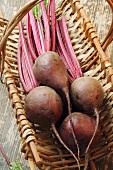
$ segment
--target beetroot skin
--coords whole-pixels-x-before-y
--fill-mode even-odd
[[[93,117],[87,115],[80,112],[73,112],[71,116],[73,124],[74,130],[75,135],[79,145],[80,153],[84,153],[93,135],[95,129],[96,121]],[[67,116],[63,122],[60,128],[59,129],[59,133],[61,137],[64,142],[73,152],[77,152],[77,148],[76,146],[72,135],[70,121],[69,116]],[[94,144],[94,143],[96,139],[96,137],[94,141],[92,144]]]
[[[95,78],[91,77],[83,77],[76,79],[71,85],[70,91],[72,102],[75,107],[79,109],[90,113],[93,112],[94,114],[94,110],[99,108],[101,105],[103,101],[104,97],[104,93],[101,85],[100,84]]]
[[[30,121],[39,125],[42,127],[47,127],[52,123],[54,122],[55,123],[59,120],[62,114],[63,107],[62,105],[62,101],[60,97],[56,92],[56,91],[49,87],[45,86],[39,86],[30,91],[26,98],[25,103],[25,112],[27,117]]]

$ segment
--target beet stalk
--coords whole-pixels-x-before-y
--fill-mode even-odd
[[[36,47],[38,54],[39,55],[43,54],[42,53],[41,43],[39,35],[37,30],[38,30],[37,22],[36,21],[32,13],[32,11],[29,11],[30,20],[33,34],[34,39]]]
[[[51,37],[52,43],[52,51],[54,51],[55,53],[56,49],[56,22],[55,9],[55,0],[52,0],[51,5],[51,11],[52,17],[51,15],[52,19],[51,23],[52,35],[52,39]]]
[[[28,49],[24,36],[22,23],[20,20],[19,25],[19,30],[22,44],[23,57],[24,55],[25,59],[24,57],[25,61],[25,62],[27,66],[28,67],[26,67],[28,72],[32,87],[33,88],[37,86],[38,84],[36,80],[35,79],[32,69],[33,64],[32,59],[32,58]]]
[[[26,84],[24,77],[25,75],[26,77],[26,73],[25,72],[23,77],[23,71],[26,72],[24,70],[25,66],[23,69],[22,64],[22,58],[23,52],[22,54],[22,49],[20,37],[19,35],[18,49],[17,61],[18,63],[18,69],[20,80],[25,91],[27,94],[30,90],[31,88],[31,84],[29,87],[29,82]]]
[[[33,85],[30,79],[28,70],[27,65],[26,58],[23,52],[21,55],[21,61],[22,73],[25,84],[28,90],[26,92],[28,93],[33,87]]]
[[[57,38],[58,38],[58,44],[60,47],[62,51],[64,57],[65,57],[65,60],[63,60],[65,64],[65,61],[66,61],[66,64],[68,65],[69,71],[70,71],[71,75],[73,77],[73,80],[75,79],[75,72],[74,72],[73,66],[71,61],[70,58],[68,57],[68,55],[65,49],[64,45],[62,40],[61,33],[60,33],[60,29],[59,29],[58,20],[56,24]],[[61,56],[62,57],[62,56]],[[63,58],[62,59],[63,59]]]
[[[68,31],[66,23],[66,20],[64,16],[63,16],[61,20],[59,20],[59,27],[61,28],[62,36],[62,37],[64,41],[65,47],[66,45],[66,50],[67,50],[71,60],[72,60],[74,68],[75,68],[76,78],[78,78],[84,75],[82,74],[84,73],[82,73],[80,65],[76,57],[75,53],[73,49],[73,46],[72,46]]]
[[[58,53],[61,57],[65,64],[68,71],[68,77],[70,82],[73,82],[73,76],[72,78],[70,71],[71,73],[69,65],[67,63],[64,55],[60,47],[60,45],[56,44],[56,48]]]
[[[42,24],[41,18],[38,20],[37,21],[38,29],[41,43],[42,53],[46,52],[45,51],[44,40],[44,36]]]
[[[50,36],[50,27],[47,14],[46,8],[44,4],[44,2],[43,0],[40,4],[42,9],[42,14],[44,26],[45,34],[45,49],[46,51],[50,51],[51,44],[50,46],[51,43]]]
[[[26,17],[27,18],[26,21],[26,26],[27,38],[28,46],[32,56],[33,60],[35,61],[37,57],[36,58],[35,47],[34,49],[32,39],[31,32],[31,28],[30,19],[29,12]]]
[[[11,165],[9,160],[1,144],[0,146],[0,150],[7,163],[8,167],[9,166]]]

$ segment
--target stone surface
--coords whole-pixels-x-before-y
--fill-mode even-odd
[[[21,162],[22,166],[24,170],[29,170],[27,163],[27,161],[25,161],[23,155],[21,155],[20,151],[21,141],[17,128],[17,127],[12,109],[10,100],[8,98],[7,91],[4,85],[0,83],[0,144],[2,144],[11,162],[12,161],[17,161]],[[86,10],[91,19],[94,24],[97,31],[97,33],[101,41],[103,40],[109,28],[111,21],[112,16],[110,7],[106,1],[107,0],[81,0],[81,3],[83,3]],[[15,13],[18,10],[24,5],[25,1],[23,0],[0,0],[0,11],[2,11],[4,15],[5,18],[10,19]],[[0,170],[7,170],[8,168],[0,152]],[[113,53],[113,49],[112,47],[113,45],[112,45],[108,48],[107,53],[108,55],[111,59],[112,60]]]

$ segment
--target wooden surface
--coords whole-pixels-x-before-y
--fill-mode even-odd
[[[21,162],[23,169],[24,170],[29,170],[29,168],[27,164],[27,161],[25,161],[23,155],[21,155],[20,151],[21,143],[21,139],[20,139],[15,120],[10,101],[8,98],[7,91],[4,85],[0,83],[0,130],[0,143],[4,148],[11,162],[12,161],[17,161]],[[111,23],[112,13],[111,14],[111,9],[106,1],[107,0],[81,0],[81,3],[83,3],[85,8],[93,23],[94,24],[97,31],[97,33],[101,41],[103,40],[108,30]],[[19,8],[23,5],[25,1],[19,0],[0,0],[0,11],[2,11],[5,17],[5,18],[10,19]],[[7,170],[8,168],[0,152],[0,170]],[[113,60],[113,44],[111,44],[111,45],[107,51],[107,55]]]

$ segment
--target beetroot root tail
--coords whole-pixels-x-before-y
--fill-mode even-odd
[[[78,165],[78,169],[80,170],[80,165],[79,161],[75,155],[67,146],[62,140],[58,133],[58,132],[54,124],[52,124],[51,127],[56,136],[60,142],[65,148],[66,149],[67,149],[70,154],[74,157]]]
[[[85,163],[84,170],[87,170],[89,161],[89,153],[85,153]]]
[[[96,123],[94,132],[92,137],[89,143],[87,149],[86,147],[86,152],[87,154],[92,143],[97,132],[98,127],[99,123],[99,114],[97,109],[94,109],[94,112],[96,116]]]
[[[78,157],[79,161],[80,159],[80,151],[77,139],[76,138],[74,131],[73,123],[71,117],[71,108],[70,104],[69,93],[67,93],[67,92],[64,88],[64,93],[65,93],[68,104],[68,108],[69,116],[70,120],[71,130],[74,140],[75,143],[77,147]]]

